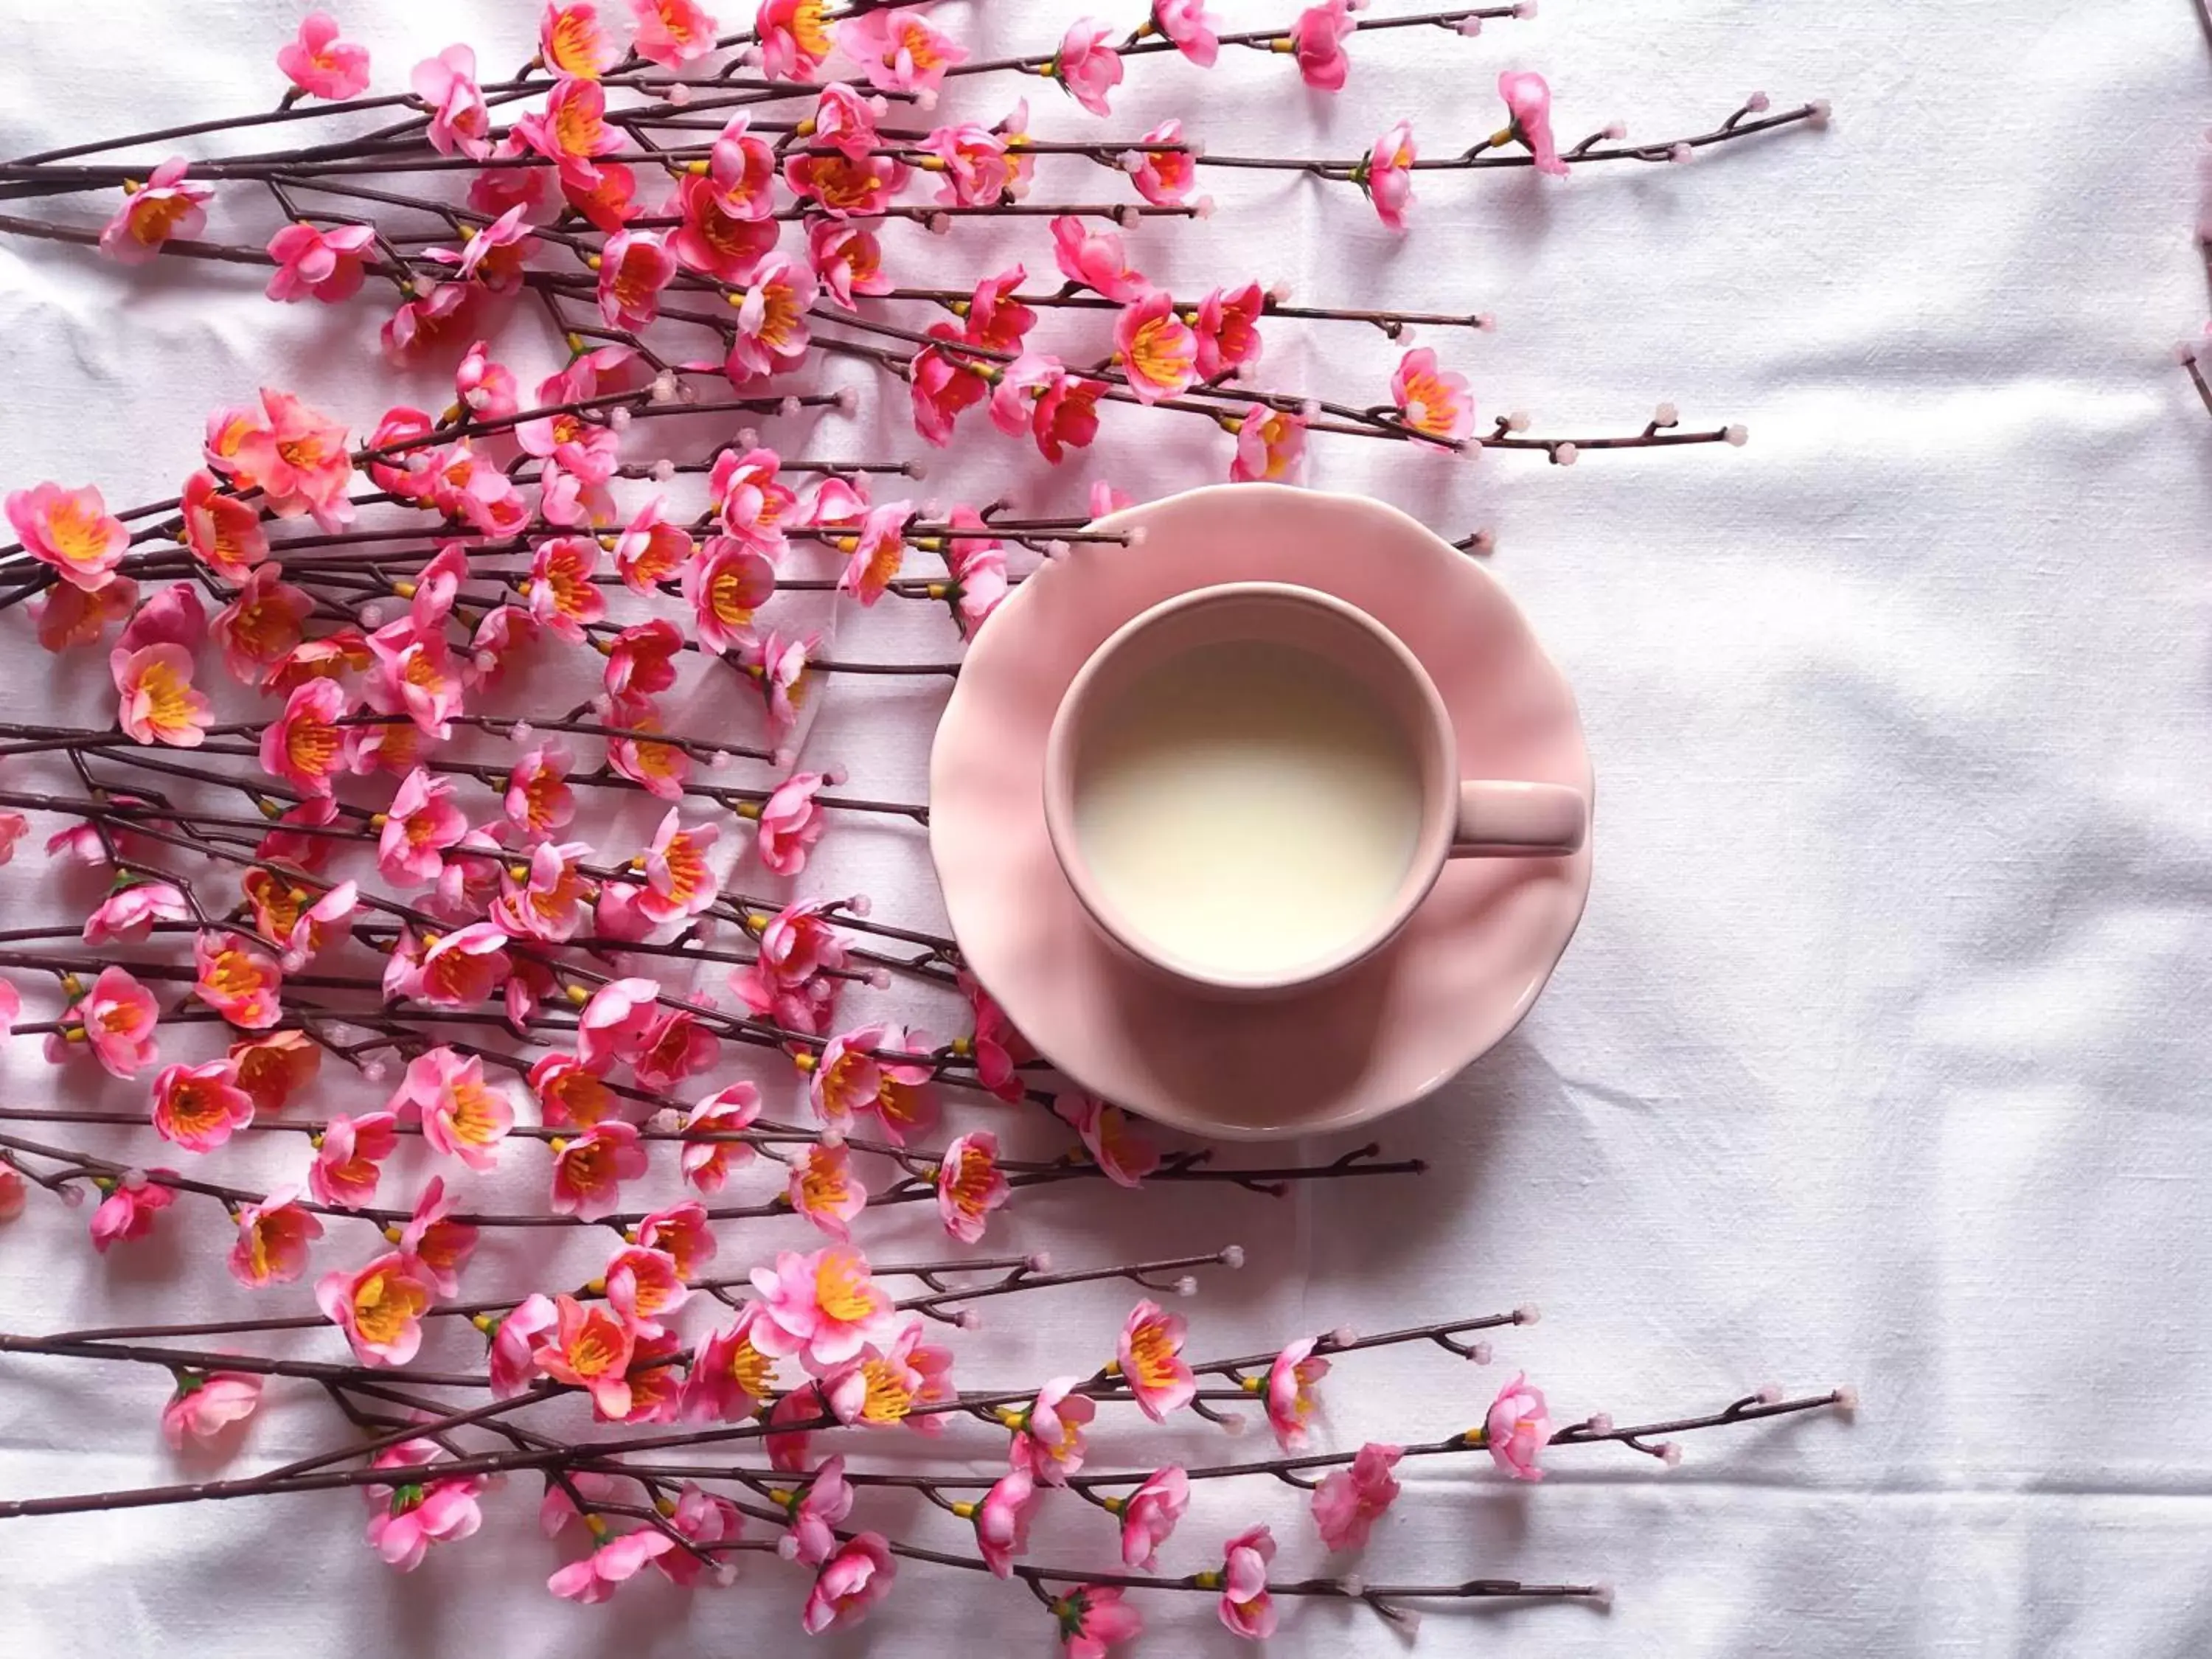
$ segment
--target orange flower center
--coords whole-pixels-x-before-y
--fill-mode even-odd
[[[573,8],[560,13],[550,33],[548,58],[554,66],[571,76],[596,80],[599,74],[599,61],[600,33],[588,11]]]
[[[994,1170],[994,1161],[979,1148],[972,1146],[964,1149],[947,1188],[957,1208],[963,1214],[970,1216],[982,1214]]]
[[[554,117],[553,130],[556,143],[562,152],[581,157],[594,153],[605,130],[599,112],[591,108],[584,99],[573,97],[562,100]]]
[[[395,1276],[387,1270],[380,1269],[366,1276],[354,1289],[353,1304],[356,1327],[371,1343],[381,1345],[393,1342],[428,1305],[428,1297],[422,1285],[412,1279]]]
[[[450,1113],[453,1132],[459,1139],[474,1145],[487,1145],[496,1139],[501,1132],[501,1103],[488,1088],[479,1083],[463,1081],[453,1087]]]
[[[191,202],[181,196],[172,195],[145,202],[133,209],[128,225],[134,239],[143,245],[156,246],[173,234],[178,222],[191,210]]]
[[[914,1403],[913,1391],[906,1386],[902,1372],[882,1358],[870,1358],[863,1363],[860,1372],[866,1382],[866,1393],[861,1410],[862,1419],[873,1424],[887,1425],[897,1423],[908,1415]]]
[[[289,763],[297,773],[312,777],[322,777],[335,768],[340,748],[340,734],[337,727],[311,716],[294,721],[285,735],[285,751]]]
[[[234,948],[226,948],[217,954],[208,972],[207,979],[210,988],[226,997],[242,998],[260,990],[264,982],[261,969],[245,952]]]
[[[220,1097],[213,1085],[199,1080],[189,1079],[180,1084],[172,1093],[168,1104],[168,1115],[179,1130],[187,1134],[197,1134],[215,1129],[223,1121],[224,1114]]]
[[[764,1398],[775,1389],[776,1383],[775,1362],[754,1346],[749,1340],[742,1340],[732,1345],[727,1365],[727,1374],[737,1385],[756,1399]]]
[[[1189,333],[1170,317],[1164,316],[1148,321],[1137,330],[1129,350],[1129,362],[1132,371],[1148,381],[1164,385],[1188,380],[1191,372],[1195,346]]]
[[[46,538],[64,560],[74,566],[96,562],[108,550],[110,538],[106,515],[90,511],[75,500],[64,500],[49,510],[46,526]]]
[[[834,1255],[825,1257],[817,1270],[817,1304],[832,1319],[843,1322],[854,1322],[866,1318],[875,1311],[877,1304],[870,1284],[850,1255]]]
[[[831,47],[831,40],[824,19],[824,7],[821,0],[802,0],[793,9],[790,27],[794,40],[805,55],[816,58],[826,57]]]
[[[672,836],[664,854],[668,873],[669,897],[683,903],[711,881],[711,873],[688,832]]]
[[[1146,1387],[1164,1388],[1175,1382],[1176,1353],[1160,1322],[1146,1322],[1132,1337],[1129,1346],[1135,1380]]]
[[[850,1182],[844,1171],[825,1159],[817,1158],[808,1164],[800,1176],[800,1206],[808,1210],[829,1210],[836,1208],[849,1197],[851,1190]],[[854,1317],[859,1316],[841,1314],[840,1317]]]
[[[589,1377],[609,1375],[621,1369],[627,1358],[618,1326],[605,1316],[595,1313],[589,1317],[572,1345],[568,1357],[570,1366],[580,1376]]]

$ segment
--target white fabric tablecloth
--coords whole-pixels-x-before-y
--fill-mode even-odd
[[[1456,465],[1380,445],[1316,440],[1309,482],[1387,495],[1448,532],[1494,526],[1496,565],[1578,688],[1604,797],[1589,914],[1547,996],[1511,1041],[1381,1136],[1428,1175],[1297,1194],[1058,1191],[1017,1201],[995,1237],[1074,1262],[1244,1243],[1251,1265],[1193,1301],[1194,1352],[1233,1352],[1348,1320],[1364,1329],[1540,1300],[1546,1315],[1477,1373],[1431,1350],[1346,1361],[1326,1386],[1328,1443],[1433,1437],[1473,1422],[1502,1375],[1525,1364],[1567,1418],[1711,1407],[1760,1382],[1859,1385],[1863,1414],[1694,1437],[1674,1474],[1626,1453],[1565,1455],[1539,1491],[1470,1468],[1419,1468],[1369,1552],[1370,1578],[1596,1576],[1619,1586],[1617,1607],[1436,1611],[1422,1650],[1561,1655],[2196,1654],[2212,1643],[2212,1344],[2208,1344],[2212,812],[2206,419],[2168,353],[2205,310],[2191,194],[2212,73],[2187,0],[1952,6],[1773,0],[1559,1],[1480,38],[1363,37],[1340,99],[1304,94],[1282,62],[1232,54],[1211,77],[1164,58],[1134,65],[1110,130],[1133,134],[1172,112],[1219,148],[1350,155],[1401,113],[1441,155],[1498,125],[1491,83],[1504,66],[1546,71],[1570,137],[1619,117],[1638,138],[1702,131],[1750,89],[1834,100],[1836,124],[1703,154],[1692,166],[1422,179],[1414,235],[1389,235],[1353,190],[1273,174],[1210,179],[1222,210],[1209,224],[1134,233],[1139,263],[1179,290],[1247,274],[1291,280],[1302,301],[1494,310],[1494,336],[1428,335],[1491,411],[1525,406],[1547,432],[1629,429],[1670,398],[1690,422],[1746,422],[1749,447]],[[795,1649],[799,1575],[757,1559],[737,1590],[695,1597],[642,1582],[594,1610],[550,1599],[531,1481],[492,1494],[484,1532],[403,1580],[377,1563],[348,1494],[10,1524],[0,1576],[0,1651],[25,1659],[147,1652],[663,1655]],[[396,393],[371,355],[373,309],[270,307],[246,273],[125,274],[77,252],[0,241],[0,326],[9,347],[4,483],[97,480],[115,505],[168,495],[192,465],[204,411],[274,380],[362,426]],[[270,58],[301,8],[272,0],[17,7],[0,65],[0,147],[8,152],[268,104],[279,87]],[[95,1260],[75,1212],[42,1200],[0,1237],[0,1328],[30,1330],[238,1310],[208,1206],[165,1217],[168,1242]],[[161,1374],[15,1359],[0,1365],[0,1494],[79,1490],[185,1478],[155,1435]],[[1096,475],[1144,497],[1219,477],[1226,442],[1120,410],[1097,450],[1056,475],[987,437],[925,488],[1067,508]],[[911,1566],[872,1622],[822,1653],[1048,1652],[1049,1623],[1021,1591]],[[961,1346],[963,1379],[1013,1382],[1097,1364],[1129,1299],[1123,1289],[1012,1301]],[[939,689],[838,684],[807,746],[883,797],[919,792]],[[529,56],[532,6],[346,7],[387,89],[416,57],[466,38],[495,66]],[[806,891],[868,890],[885,918],[941,921],[919,832],[845,823],[823,844]],[[1366,330],[1271,325],[1266,380],[1380,398],[1395,349]],[[102,665],[37,652],[21,611],[1,623],[0,697],[14,710],[108,718]],[[1164,1561],[1194,1571],[1245,1518],[1274,1519],[1291,1572],[1323,1560],[1287,1489],[1207,1489]],[[1397,1654],[1401,1641],[1370,1615],[1317,1603],[1292,1610],[1273,1646],[1283,1654]],[[309,1392],[276,1389],[232,1471],[328,1444],[336,1419]],[[889,605],[841,634],[851,655],[943,653],[943,616]],[[1235,1652],[1202,1598],[1152,1597],[1151,1653]],[[915,450],[901,403],[869,392],[869,412],[813,442],[852,455]],[[1074,7],[990,5],[979,39],[994,52],[1049,45]],[[1049,269],[1043,225],[954,232],[963,270],[995,250]],[[10,925],[58,910],[36,859],[0,872]],[[1039,1527],[1037,1559],[1104,1544],[1099,1522],[1061,1509]],[[1217,1450],[1218,1431],[1170,1440],[1115,1426],[1101,1457]],[[545,1281],[511,1239],[486,1248],[474,1285]],[[1100,131],[1042,82],[1027,85],[1045,136]],[[863,1235],[880,1257],[933,1248],[911,1213]],[[31,1051],[9,1057],[6,1098],[47,1100],[52,1078]],[[957,1522],[884,1504],[872,1514],[959,1547]],[[272,1176],[298,1156],[262,1140],[224,1167]],[[1246,27],[1290,15],[1291,0],[1221,6]],[[66,1098],[122,1105],[143,1095],[83,1085]]]

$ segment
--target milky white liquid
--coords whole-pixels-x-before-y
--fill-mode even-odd
[[[1074,823],[1084,854],[1104,894],[1132,927],[1183,962],[1212,971],[1245,975],[1295,969],[1351,945],[1389,908],[1411,863],[1422,820],[1419,763],[1412,746],[1369,690],[1332,662],[1294,647],[1258,641],[1209,645],[1165,661],[1096,711],[1076,767]]]

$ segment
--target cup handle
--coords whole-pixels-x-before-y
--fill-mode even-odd
[[[1582,793],[1568,786],[1517,781],[1469,780],[1460,782],[1457,819],[1449,856],[1526,857],[1559,856],[1575,852],[1583,845],[1588,824],[1588,805]]]

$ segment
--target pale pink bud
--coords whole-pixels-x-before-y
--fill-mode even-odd
[[[926,222],[926,229],[931,235],[942,236],[950,233],[951,221],[949,215],[940,212],[930,215]]]
[[[1670,402],[1663,402],[1656,407],[1652,418],[1654,424],[1662,427],[1672,427],[1679,422],[1678,407]]]
[[[1745,107],[1754,113],[1765,112],[1770,106],[1770,100],[1767,94],[1763,91],[1754,91],[1747,98]]]
[[[1724,428],[1723,441],[1732,447],[1742,447],[1747,441],[1747,428],[1741,424],[1734,424]]]
[[[981,1314],[974,1309],[961,1309],[956,1316],[956,1323],[960,1329],[971,1332],[981,1328],[983,1322]]]
[[[1118,226],[1123,228],[1133,228],[1139,222],[1140,216],[1133,204],[1124,204],[1115,208],[1111,216]]]
[[[1784,1389],[1778,1384],[1770,1382],[1761,1385],[1756,1391],[1756,1396],[1760,1404],[1771,1406],[1779,1403],[1784,1397]]]
[[[1525,410],[1515,410],[1509,412],[1506,417],[1507,430],[1515,433],[1524,432],[1530,426],[1531,417]]]
[[[1669,1441],[1662,1443],[1658,1449],[1659,1459],[1665,1467],[1671,1469],[1680,1466],[1682,1455],[1681,1448],[1679,1443]]]
[[[1514,1310],[1512,1316],[1515,1323],[1521,1325],[1533,1325],[1540,1322],[1541,1315],[1540,1305],[1532,1303],[1519,1305]]]
[[[1589,1431],[1594,1435],[1600,1436],[1610,1435],[1616,1426],[1611,1413],[1599,1413],[1592,1414],[1588,1423]]]
[[[676,475],[676,464],[672,459],[661,458],[652,463],[651,476],[656,482],[669,483]]]
[[[778,405],[778,412],[787,418],[796,415],[799,412],[802,406],[797,395],[787,395]]]
[[[1614,1587],[1609,1583],[1601,1582],[1592,1586],[1589,1601],[1602,1610],[1610,1610],[1614,1601]]]
[[[1626,123],[1616,120],[1607,124],[1602,131],[1602,136],[1611,142],[1620,142],[1626,137],[1627,131]]]
[[[1175,1285],[1175,1294],[1179,1297],[1187,1297],[1194,1296],[1198,1290],[1198,1282],[1195,1276],[1186,1274],[1179,1277]]]
[[[680,107],[688,106],[691,98],[691,89],[688,83],[678,82],[668,85],[663,90],[664,100],[672,106]]]
[[[1232,1270],[1240,1270],[1245,1264],[1246,1254],[1243,1246],[1232,1243],[1219,1253],[1221,1263]]]
[[[1071,550],[1070,544],[1064,540],[1052,539],[1043,544],[1043,556],[1048,559],[1066,558]]]
[[[854,894],[843,902],[842,908],[850,915],[858,919],[866,919],[871,913],[872,902],[866,894]]]
[[[1525,21],[1535,18],[1539,12],[1537,0],[1520,0],[1514,9],[1514,14],[1516,18]]]
[[[889,989],[892,982],[888,969],[881,967],[876,967],[869,969],[866,975],[866,982],[871,988],[881,991]]]
[[[928,475],[928,467],[926,459],[914,459],[903,462],[901,469],[904,477],[917,480],[925,479]]]
[[[823,775],[825,784],[831,787],[841,787],[848,781],[848,773],[842,765],[834,765],[825,769]]]
[[[1196,198],[1192,204],[1194,218],[1201,221],[1210,220],[1215,210],[1215,201],[1210,195],[1202,195]]]
[[[531,743],[535,735],[534,729],[528,721],[517,720],[509,726],[507,735],[510,742],[518,746],[526,746]]]
[[[1855,1416],[1858,1409],[1860,1401],[1859,1392],[1855,1385],[1839,1385],[1834,1390],[1837,1407],[1847,1416]]]
[[[1358,1339],[1356,1331],[1349,1325],[1340,1325],[1328,1334],[1330,1342],[1335,1346],[1340,1348],[1351,1346]]]
[[[1809,124],[1818,128],[1826,128],[1831,125],[1832,112],[1829,100],[1824,99],[1813,100],[1809,106],[1811,112],[1808,118]]]
[[[1565,466],[1573,465],[1579,458],[1578,446],[1571,442],[1564,442],[1556,446],[1552,453],[1551,459],[1555,465]]]
[[[1472,326],[1479,331],[1493,331],[1496,327],[1496,319],[1492,313],[1482,313],[1474,314],[1470,319]]]
[[[848,386],[839,389],[836,395],[836,407],[840,414],[849,416],[857,411],[860,398],[857,387]]]
[[[1480,1365],[1486,1365],[1492,1362],[1493,1348],[1488,1341],[1478,1341],[1473,1345],[1469,1358],[1472,1363]]]
[[[1049,1251],[1037,1251],[1029,1255],[1025,1265],[1030,1272],[1040,1273],[1050,1272],[1053,1259]]]
[[[1240,1413],[1228,1413],[1222,1415],[1219,1425],[1224,1433],[1233,1437],[1242,1436],[1246,1431],[1247,1423],[1244,1415]]]
[[[1474,38],[1481,33],[1484,20],[1479,17],[1468,17],[1460,20],[1455,26],[1456,33],[1466,38]]]
[[[626,407],[617,405],[608,411],[607,421],[611,428],[617,432],[626,430],[631,422],[631,411]]]
[[[1366,1585],[1364,1577],[1357,1574],[1347,1574],[1339,1580],[1340,1591],[1347,1599],[1357,1600],[1364,1595]]]
[[[1676,164],[1686,164],[1692,160],[1693,153],[1692,147],[1686,143],[1679,142],[1669,147],[1668,161]]]
[[[771,763],[780,769],[787,769],[796,763],[797,757],[796,751],[788,746],[780,747],[774,751],[771,757]]]
[[[1149,532],[1147,527],[1140,525],[1131,528],[1127,532],[1127,544],[1133,548],[1143,545],[1147,539]]]

